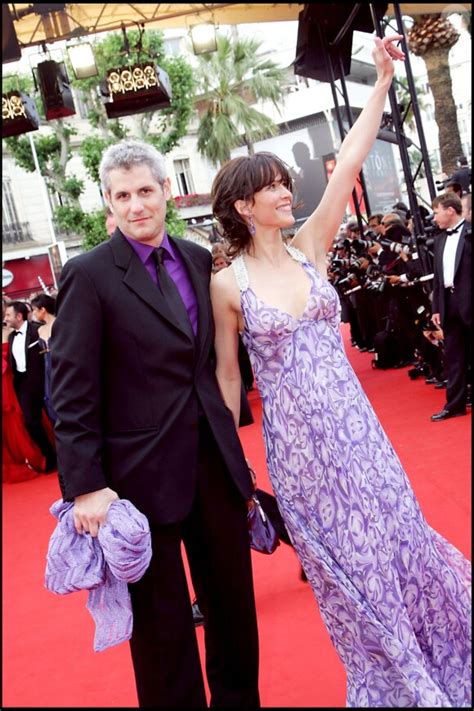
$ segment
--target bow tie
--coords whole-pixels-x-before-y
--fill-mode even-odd
[[[14,336],[21,335],[23,335],[21,331],[15,331],[14,334]]]
[[[446,230],[446,235],[449,236],[453,234],[456,234],[462,227],[464,223],[465,222],[461,222],[457,227],[450,230]]]

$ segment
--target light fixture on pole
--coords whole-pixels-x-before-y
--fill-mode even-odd
[[[92,46],[88,41],[76,44],[69,45],[66,47],[69,58],[76,79],[84,79],[99,75]]]
[[[216,28],[212,21],[189,26],[194,55],[196,55],[213,52],[217,50],[217,43]]]

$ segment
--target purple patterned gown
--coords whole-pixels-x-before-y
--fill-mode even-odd
[[[345,666],[347,678],[347,707],[471,707],[470,672],[471,629],[470,563],[458,551],[427,524],[406,475],[345,354],[339,326],[339,304],[337,292],[297,248],[286,247],[311,281],[310,297],[302,317],[298,319],[262,302],[252,290],[242,255],[232,263],[241,293],[241,305],[245,325],[242,338],[248,351],[263,404],[263,428],[269,474],[283,519],[313,590],[330,637]]]

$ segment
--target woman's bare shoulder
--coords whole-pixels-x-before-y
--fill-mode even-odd
[[[239,289],[234,271],[231,267],[227,267],[214,274],[211,279],[211,298],[225,303],[236,311],[240,310],[240,306]]]

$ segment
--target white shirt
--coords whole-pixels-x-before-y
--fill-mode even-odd
[[[455,233],[447,236],[443,253],[443,279],[445,288],[454,287],[455,258],[461,232],[461,228],[464,220],[460,220],[454,227],[449,229],[457,230]]]
[[[25,345],[28,322],[25,321],[14,337],[12,347],[12,354],[15,361],[17,370],[20,372],[26,372],[26,352]]]

